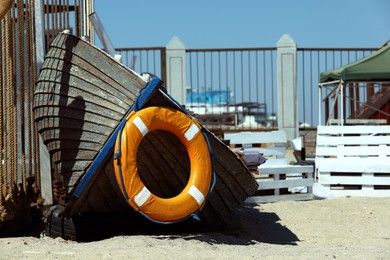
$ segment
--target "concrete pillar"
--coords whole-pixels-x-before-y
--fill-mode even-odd
[[[278,128],[285,131],[287,135],[287,139],[291,140],[299,136],[298,110],[297,103],[297,45],[290,35],[284,34],[277,43],[277,67],[278,113]]]
[[[186,54],[185,51],[185,47],[182,41],[178,37],[174,36],[169,42],[166,47],[166,80],[165,85],[169,94],[177,101],[181,104],[185,104],[186,100],[186,87],[185,58]]]

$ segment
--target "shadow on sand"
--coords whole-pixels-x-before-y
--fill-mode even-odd
[[[275,213],[261,212],[251,206],[243,206],[225,222],[222,226],[213,228],[205,227],[202,232],[195,232],[187,235],[179,234],[175,235],[171,234],[170,238],[180,238],[188,240],[194,239],[206,242],[212,244],[245,245],[249,245],[261,242],[261,243],[265,243],[285,245],[295,245],[300,239],[286,227],[279,223],[280,218]]]
[[[77,235],[77,241],[88,242],[106,239],[116,236],[144,235],[163,240],[185,239],[186,240],[196,240],[212,244],[243,245],[249,245],[259,243],[264,243],[286,245],[295,245],[300,239],[286,227],[279,223],[279,217],[274,213],[262,212],[257,208],[247,205],[240,208],[220,225],[216,226],[211,226],[201,221],[190,219],[179,223],[167,225],[159,224],[151,222],[134,211],[124,215],[123,213],[118,214],[112,213],[87,214],[74,218],[72,222]],[[44,228],[41,221],[35,221],[29,228],[20,230],[19,232],[12,234],[4,234],[0,237],[17,236],[32,236],[39,237]]]
[[[285,245],[295,245],[300,239],[286,227],[279,223],[279,218],[276,214],[267,212],[262,212],[257,208],[247,205],[240,208],[220,225],[216,226],[211,226],[197,220],[191,219],[175,224],[166,225],[153,223],[143,217],[139,214],[131,211],[127,216],[111,214],[87,215],[73,220],[77,233],[78,240],[86,242],[100,240],[120,235],[128,236],[131,235],[146,235],[157,239],[168,240],[180,239],[191,240],[197,240],[213,244],[249,245],[261,242],[265,243]]]

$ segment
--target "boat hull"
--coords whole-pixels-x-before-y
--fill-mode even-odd
[[[53,178],[65,192],[66,196],[55,201],[64,204],[64,215],[70,218],[91,212],[127,212],[132,211],[120,191],[115,178],[113,163],[114,151],[108,140],[115,138],[116,130],[134,104],[145,82],[134,72],[124,67],[100,50],[72,35],[60,34],[54,41],[48,53],[36,86],[34,110],[35,118],[40,134],[50,153],[53,167]],[[160,197],[171,197],[180,193],[188,181],[190,172],[190,164],[186,149],[174,135],[164,131],[153,131],[145,136],[141,142],[137,155],[138,170],[142,180],[151,192]],[[250,196],[257,190],[257,183],[246,167],[230,149],[210,131],[203,129],[209,141],[213,157],[212,164],[216,179],[215,187],[208,196],[205,205],[198,215],[207,223],[220,223],[233,212]],[[143,107],[158,106],[176,109],[186,113],[185,109],[167,94],[160,84],[143,103]],[[107,153],[94,174],[89,175],[88,171],[100,156],[103,149]]]

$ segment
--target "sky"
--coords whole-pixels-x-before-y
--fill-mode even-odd
[[[95,0],[95,10],[104,26],[115,48],[126,47],[164,47],[174,35],[179,37],[187,49],[202,48],[237,48],[260,47],[274,47],[283,34],[289,34],[301,48],[336,48],[341,47],[363,48],[380,47],[390,39],[390,0],[239,0],[195,0],[191,1],[181,0],[117,0],[113,1],[103,0]]]

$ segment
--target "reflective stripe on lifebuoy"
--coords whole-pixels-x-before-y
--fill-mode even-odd
[[[212,179],[212,170],[210,154],[208,145],[202,133],[200,125],[192,118],[179,111],[171,109],[159,107],[150,107],[130,114],[124,127],[116,142],[115,152],[120,153],[119,162],[114,163],[115,172],[117,181],[124,195],[128,200],[129,205],[137,211],[140,211],[153,220],[160,222],[172,222],[180,220],[194,213],[203,207],[205,203],[206,197],[209,193]],[[138,172],[136,159],[138,147],[143,137],[148,133],[155,130],[164,130],[174,134],[186,148],[189,156],[191,169],[188,183],[179,195],[171,198],[161,198],[151,193],[141,180]]]

